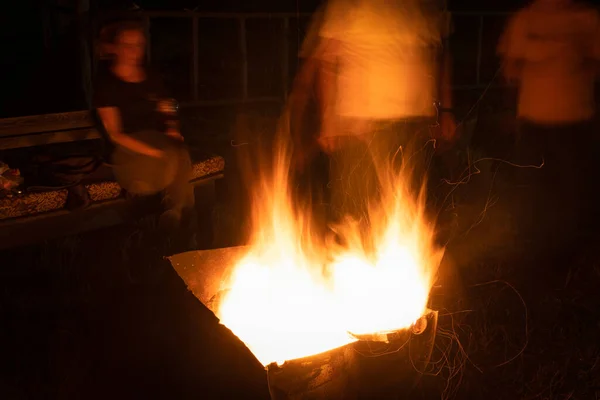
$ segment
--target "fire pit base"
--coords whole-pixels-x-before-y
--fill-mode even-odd
[[[329,399],[356,400],[356,388],[354,387],[356,371],[356,353],[350,344],[327,352],[304,358],[288,361],[280,366],[274,363],[267,366],[267,374],[270,392],[272,400],[324,400]]]
[[[323,353],[300,359],[288,361],[282,365],[272,364],[267,367],[271,399],[276,400],[321,400],[396,399],[406,397],[416,384],[428,365],[434,345],[437,327],[437,312],[428,310],[411,328],[383,334],[356,336],[357,342]],[[237,261],[246,253],[247,249],[243,247],[185,253],[169,257],[172,265],[193,293],[205,306],[214,311],[224,281]]]
[[[412,391],[425,371],[429,363],[435,341],[438,315],[437,311],[428,310],[418,322],[410,329],[398,331],[387,335],[387,341],[361,340],[352,345],[358,355],[356,359],[359,379],[358,392],[358,399],[395,399]]]
[[[410,328],[390,333],[360,337],[359,341],[327,352],[304,358],[286,362],[282,365],[272,364],[267,367],[268,381],[272,400],[322,400],[396,399],[411,392],[428,365],[434,345],[438,314],[434,311],[427,311],[425,315]]]

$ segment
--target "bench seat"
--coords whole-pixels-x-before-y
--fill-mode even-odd
[[[7,196],[0,199],[0,220],[4,220],[18,218],[34,216],[64,209],[67,198],[67,189],[56,190],[40,192],[28,192],[16,195]],[[102,180],[85,184],[93,204],[114,200],[122,196],[122,189],[116,182],[109,180]],[[223,158],[219,156],[212,156],[193,163],[192,181],[200,180],[206,177],[223,172],[225,163]]]

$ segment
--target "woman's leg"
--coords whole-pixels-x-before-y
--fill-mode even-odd
[[[176,158],[177,153],[174,149],[173,140],[167,137],[161,132],[148,131],[137,133],[132,136],[164,152],[164,156],[160,158],[150,157],[146,155],[134,152],[118,146],[113,153],[113,171],[118,183],[128,192],[135,195],[150,195],[158,193],[166,189],[173,181],[177,172],[178,166],[178,162]]]
[[[192,177],[192,166],[190,157],[186,148],[182,145],[177,144],[172,149],[172,160],[176,161],[177,167],[174,178],[164,191],[164,199],[165,211],[161,217],[159,223],[161,227],[169,232],[176,234],[175,246],[174,251],[179,252],[186,251],[197,248],[196,235],[198,228],[198,216],[195,207],[194,189],[190,181]]]
[[[120,185],[130,193],[140,195],[150,195],[165,191],[164,202],[166,210],[161,219],[160,223],[163,228],[170,231],[180,228],[183,214],[194,213],[194,198],[193,187],[189,182],[192,173],[190,156],[185,146],[161,133],[162,132],[136,132],[135,137],[163,151],[165,155],[159,159],[132,152],[122,148],[117,148],[113,156],[114,164],[113,170]],[[194,219],[186,217],[187,221]]]
[[[190,182],[192,175],[192,165],[189,153],[183,145],[175,144],[169,151],[169,158],[177,164],[174,176],[171,182],[165,189],[165,195],[164,199],[166,208],[182,212],[186,212],[194,208],[195,202],[193,185]]]

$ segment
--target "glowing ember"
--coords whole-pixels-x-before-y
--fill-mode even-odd
[[[380,200],[370,205],[370,232],[361,232],[358,225],[349,221],[336,229],[345,240],[345,246],[322,245],[311,234],[308,210],[296,210],[293,204],[288,183],[290,153],[285,144],[278,143],[272,174],[260,178],[255,188],[253,202],[254,233],[249,252],[239,263],[223,289],[227,289],[216,311],[222,323],[240,338],[264,365],[314,355],[355,341],[353,334],[364,334],[398,330],[410,327],[425,311],[431,286],[442,252],[433,245],[433,230],[424,218],[422,198],[409,195],[402,178],[404,174],[395,174],[385,165],[380,166],[380,179],[382,183],[382,195]]]

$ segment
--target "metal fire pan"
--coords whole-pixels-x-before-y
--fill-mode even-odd
[[[356,358],[357,354],[351,344],[349,344],[326,352],[304,358],[287,361],[281,366],[274,363],[267,366],[267,374],[270,394],[272,400],[328,400],[332,399],[347,400],[357,400],[356,379],[358,372]]]
[[[376,335],[374,339],[364,338],[353,344],[353,348],[358,354],[356,359],[360,383],[359,388],[359,398],[364,399],[376,398],[380,399],[395,398],[399,396],[408,396],[423,375],[427,371],[435,343],[437,329],[438,311],[427,310],[425,314],[411,328],[392,332],[386,334],[386,340],[381,340],[381,335]]]
[[[169,257],[170,262],[178,274],[186,284],[189,290],[208,308],[215,313],[214,300],[218,293],[225,289],[224,284],[228,279],[236,264],[248,251],[248,246],[241,246],[218,249],[187,252],[179,254]]]
[[[274,400],[309,400],[332,399],[353,400],[358,399],[387,398],[391,393],[395,399],[400,394],[409,392],[426,370],[430,359],[435,341],[438,315],[437,311],[427,310],[421,319],[411,328],[397,331],[357,337],[357,342],[323,353],[300,359],[288,361],[281,366],[273,363],[267,367],[271,397]],[[248,247],[241,246],[212,250],[187,252],[169,257],[173,267],[195,296],[214,313],[221,292],[227,289],[224,285],[236,264],[248,252]]]
[[[272,400],[324,400],[333,399],[348,400],[371,399],[396,399],[410,394],[416,383],[426,369],[430,359],[435,339],[438,315],[436,311],[427,310],[423,317],[410,328],[386,333],[364,336],[356,342],[319,354],[286,362],[280,366],[274,363],[267,367],[270,394]]]

